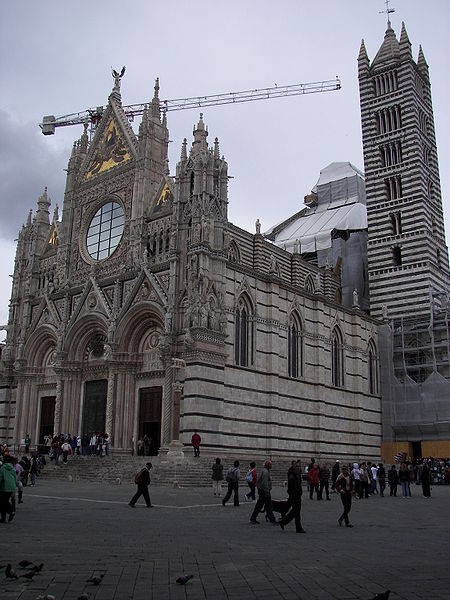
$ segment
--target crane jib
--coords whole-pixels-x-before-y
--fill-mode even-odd
[[[160,111],[164,112],[193,109],[210,106],[217,106],[236,103],[242,103],[251,101],[332,91],[341,89],[341,83],[338,77],[332,80],[295,84],[291,85],[249,90],[220,94],[209,95],[160,101]],[[44,116],[40,126],[44,135],[54,135],[56,127],[88,123],[94,127],[100,122],[103,112],[103,106],[98,106],[87,110],[58,117],[51,115]],[[131,121],[137,116],[142,115],[149,104],[144,103],[123,106],[124,112]]]

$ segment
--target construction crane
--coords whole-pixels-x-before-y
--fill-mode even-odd
[[[334,80],[330,80],[281,86],[227,93],[161,101],[160,108],[162,113],[178,110],[184,110],[204,107],[247,102],[282,97],[333,91],[341,89],[341,82],[337,76]],[[88,123],[95,128],[100,121],[104,110],[103,105],[98,107],[58,117],[52,115],[44,116],[40,126],[44,135],[54,135],[56,127]],[[149,103],[141,103],[123,106],[124,111],[130,121],[133,121],[135,117],[142,115]]]

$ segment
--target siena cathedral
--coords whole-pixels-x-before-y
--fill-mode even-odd
[[[165,113],[160,110],[158,79],[154,95],[135,134],[123,109],[118,76],[94,136],[88,141],[87,127],[74,146],[68,165],[62,216],[54,209],[52,218],[46,189],[19,235],[11,301],[8,340],[2,356],[6,386],[2,386],[3,436],[16,444],[28,434],[39,444],[48,434],[107,432],[113,451],[130,450],[145,433],[152,439],[152,453],[176,452],[189,442],[194,431],[200,432],[204,449],[265,456],[319,455],[331,457],[378,456],[381,439],[381,411],[378,381],[378,323],[357,307],[343,306],[340,270],[303,259],[298,248],[291,253],[262,236],[258,222],[254,235],[227,221],[227,163],[220,154],[218,138],[211,143],[201,114],[190,145],[185,138],[175,176],[170,175],[168,164],[168,132]]]

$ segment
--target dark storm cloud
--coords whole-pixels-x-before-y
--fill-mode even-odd
[[[51,146],[44,137],[36,123],[16,123],[6,111],[0,109],[0,210],[2,217],[0,221],[0,238],[7,240],[15,239],[19,230],[27,218],[30,207],[35,212],[37,199],[42,194],[44,187],[48,186],[48,193],[52,201],[51,212],[57,203],[61,208],[64,190],[64,172],[69,154],[67,149],[57,149]]]

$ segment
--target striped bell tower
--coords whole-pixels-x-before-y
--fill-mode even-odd
[[[448,251],[445,241],[443,213],[429,71],[421,46],[416,63],[412,57],[411,44],[403,22],[399,41],[388,19],[384,40],[371,64],[363,40],[358,57],[358,66],[368,221],[368,258],[371,312],[374,317],[394,319],[429,315],[433,295],[448,293],[450,286]]]

